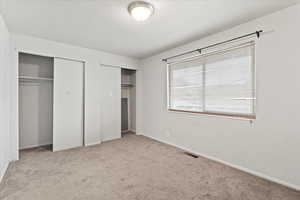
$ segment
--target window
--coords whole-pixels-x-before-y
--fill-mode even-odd
[[[255,99],[254,46],[254,42],[249,42],[229,49],[206,53],[188,60],[185,60],[168,64],[168,92],[169,96],[168,105],[169,110],[176,111],[199,113],[251,118],[255,118]]]

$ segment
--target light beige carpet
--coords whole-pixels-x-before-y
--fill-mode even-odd
[[[182,150],[160,143],[142,136],[128,135],[121,139],[103,143],[92,147],[80,148],[53,153],[43,148],[21,152],[20,160],[11,164],[0,186],[0,200],[6,200],[270,200],[300,200],[300,193],[231,168],[204,158],[193,158],[184,154]]]

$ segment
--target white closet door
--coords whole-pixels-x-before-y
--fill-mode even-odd
[[[54,89],[53,124],[53,151],[55,151],[72,148],[76,147],[83,146],[83,77],[84,63],[82,62],[75,61],[58,58],[54,58]]]
[[[101,106],[101,124],[100,122],[101,128],[101,135],[102,141],[105,141],[120,138],[121,136],[121,69],[116,67],[101,66],[101,92]]]

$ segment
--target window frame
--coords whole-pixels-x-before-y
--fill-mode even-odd
[[[178,112],[183,113],[198,114],[214,116],[220,116],[236,118],[240,118],[249,119],[251,120],[256,119],[256,107],[257,103],[256,84],[256,45],[255,41],[248,41],[248,42],[232,47],[230,47],[226,49],[224,49],[213,51],[203,54],[196,56],[194,56],[174,62],[167,63],[166,69],[167,73],[167,110],[171,112]],[[251,64],[251,68],[252,92],[252,96],[253,100],[252,105],[252,112],[251,114],[247,114],[230,112],[224,112],[206,111],[205,109],[206,105],[205,100],[205,92],[206,86],[205,88],[206,68],[206,63],[204,63],[203,68],[203,93],[202,97],[203,103],[203,110],[205,111],[191,111],[187,110],[175,109],[171,108],[170,85],[171,85],[170,81],[170,65],[176,63],[185,62],[183,61],[198,59],[196,58],[208,56],[211,54],[213,55],[220,51],[224,51],[224,52],[232,50],[232,49],[245,47],[250,45],[251,49],[251,57],[252,55]]]

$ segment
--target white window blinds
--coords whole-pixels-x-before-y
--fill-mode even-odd
[[[208,53],[189,60],[169,64],[168,69],[168,89],[169,99],[168,106],[170,110],[180,111],[195,112],[211,114],[217,114],[235,116],[254,118],[255,116],[255,94],[254,49],[254,42],[249,42],[229,49]]]

